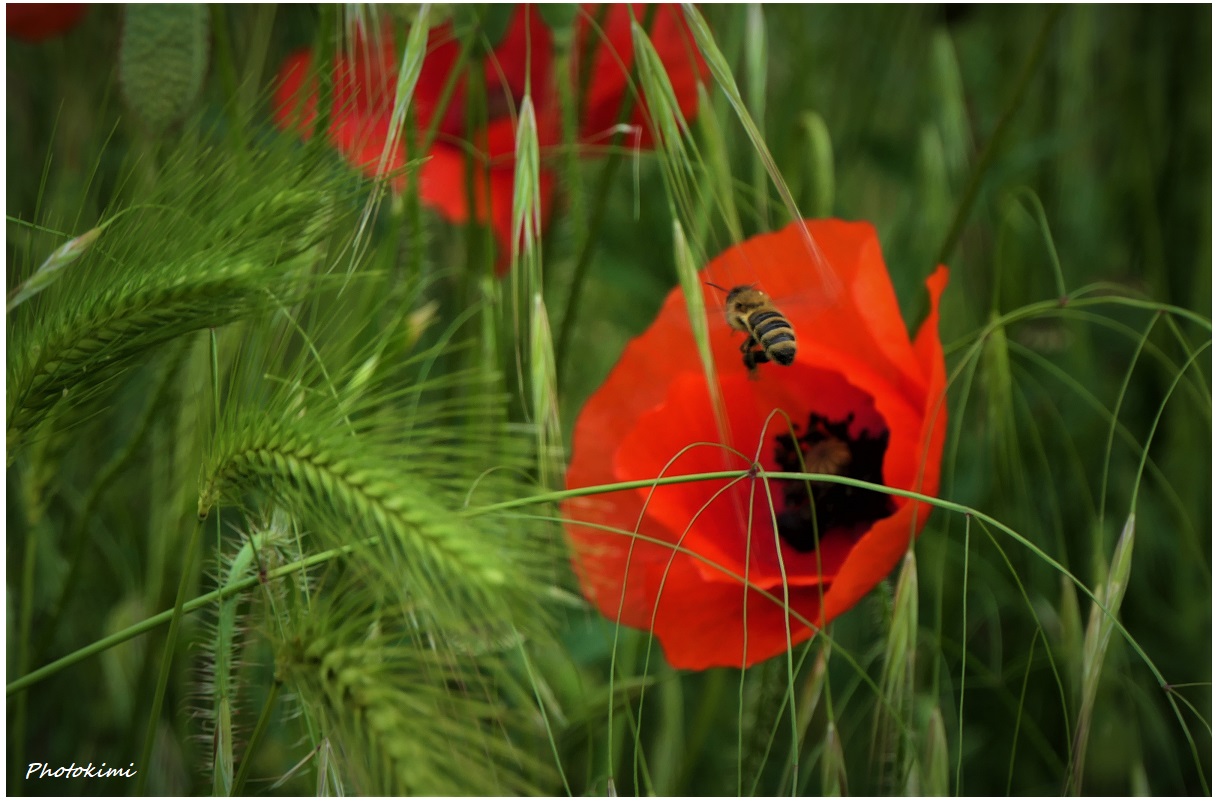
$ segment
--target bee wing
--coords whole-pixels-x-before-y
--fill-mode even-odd
[[[698,320],[687,319],[687,323],[699,341],[705,332],[716,362],[723,365],[725,354],[739,363],[742,359],[741,348],[750,338],[748,333],[734,329],[731,323],[731,308],[727,300],[727,292],[737,286],[751,286],[765,293],[769,298],[771,307],[786,319],[798,339],[800,326],[805,326],[836,302],[836,284],[833,292],[828,293],[818,284],[778,284],[773,291],[767,284],[755,279],[761,277],[748,271],[716,269],[712,265],[699,274],[703,279],[699,286],[700,302],[686,303],[690,315],[698,315]],[[697,350],[691,350],[691,358],[697,360]],[[717,272],[724,283],[710,276]]]

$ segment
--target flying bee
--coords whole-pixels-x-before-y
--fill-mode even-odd
[[[750,285],[736,286],[729,290],[707,281],[708,285],[726,293],[726,317],[730,328],[746,333],[747,337],[741,348],[744,363],[752,378],[757,378],[756,366],[771,361],[784,367],[793,364],[796,352],[796,341],[793,328],[785,316],[775,307],[768,294]]]

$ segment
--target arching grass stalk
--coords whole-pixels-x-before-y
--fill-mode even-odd
[[[1140,355],[1148,342],[1154,328],[1160,319],[1160,315],[1153,315],[1147,322],[1127,367],[1116,397],[1115,407],[1112,412],[1108,430],[1104,445],[1104,456],[1099,484],[1100,496],[1098,507],[1098,524],[1095,528],[1098,536],[1102,536],[1108,494],[1109,470],[1112,460],[1113,448],[1120,411],[1128,393]],[[1136,504],[1136,487],[1132,495]],[[1132,521],[1128,521],[1125,526],[1130,528]],[[1076,786],[1074,792],[1081,792]]]
[[[965,505],[902,489],[877,485],[840,476],[810,473],[762,472],[757,477],[770,480],[820,481],[876,490],[917,501],[984,522],[1005,534],[1064,576],[1107,615],[1107,611],[1096,595],[1059,563],[1022,535],[988,515]],[[174,619],[175,615],[187,613],[253,585],[260,578],[253,576],[224,589],[213,591],[148,619],[96,642],[10,683],[6,686],[6,695],[11,696],[72,665]],[[737,470],[702,473],[616,483],[594,487],[543,493],[462,510],[457,516],[468,518],[543,504],[552,504],[569,498],[698,481],[741,478],[750,474]],[[357,548],[374,544],[380,538],[372,537],[359,543],[331,549],[267,572],[268,578],[275,578],[352,553]],[[1162,686],[1168,684],[1154,663],[1118,620],[1110,616],[1114,631],[1120,633]],[[676,549],[740,581],[745,580],[699,554],[687,551],[677,545]],[[762,588],[752,588],[777,604],[781,599]],[[794,620],[802,625],[814,625],[796,614]],[[623,532],[625,536],[648,538]]]
[[[1108,614],[1100,599],[1084,583],[1037,545],[1010,527],[989,515],[970,506],[908,490],[828,474],[766,471],[757,466],[756,479],[771,481],[784,480],[832,483],[883,492],[974,518],[996,528],[1068,579],[1089,599],[1100,606],[1118,631],[1162,686],[1166,681],[1151,658],[1115,617]],[[737,479],[754,475],[748,471],[726,470],[684,475],[673,475],[660,478],[629,481],[584,488],[546,493],[487,505],[464,511],[465,515],[481,514],[565,500],[571,498],[684,483],[722,479]],[[733,578],[743,579],[703,556],[672,544],[656,541],[661,545],[674,548]],[[795,615],[795,620],[814,629],[814,624]],[[781,600],[771,595],[772,600]]]
[[[1187,309],[1158,302],[1118,295],[1090,296],[1094,293],[1102,292],[1113,287],[1098,284],[1081,288],[1070,294],[1066,299],[1048,300],[1031,303],[988,320],[985,326],[944,345],[945,352],[952,353],[971,343],[973,348],[980,347],[988,333],[998,327],[1008,326],[1015,322],[1053,314],[1059,314],[1099,306],[1109,305],[1160,312],[1181,317],[1200,326],[1208,332],[1212,332],[1212,322],[1200,315]]]
[[[1127,426],[1084,385],[1074,376],[1042,355],[1016,342],[1011,341],[1011,352],[1030,362],[1063,385],[1104,421],[1112,425],[1115,435],[1134,452],[1141,451],[1141,445]],[[1187,543],[1199,563],[1206,562],[1195,523],[1190,519],[1178,492],[1155,461],[1147,459],[1146,466],[1160,490],[1164,492],[1171,507],[1179,515],[1181,527],[1188,533]],[[1148,344],[1146,353],[1153,353],[1154,349]],[[1106,318],[1099,318],[1095,322],[1106,321]]]
[[[123,629],[22,676],[6,685],[6,697],[11,697],[52,676],[87,659],[125,642],[155,629],[173,619],[177,610],[176,606]],[[249,589],[260,581],[260,576],[254,575],[225,587],[214,590],[182,604],[182,614],[188,614]],[[355,544],[323,551],[306,558],[268,571],[267,580],[277,579],[341,557],[352,552],[357,547]]]
[[[763,705],[763,710],[746,708],[743,687],[738,715],[742,718],[749,712],[754,719],[751,728],[755,742],[749,747],[737,742],[737,750],[743,750],[745,760],[752,759],[752,782],[746,789],[745,796],[755,796],[761,793],[763,780],[785,719],[790,730],[791,740],[788,752],[782,760],[783,774],[776,787],[780,789],[787,788],[794,796],[799,794],[798,782],[804,762],[802,745],[811,710],[804,707],[809,701],[814,704],[823,685],[823,671],[819,682],[816,677],[817,667],[825,667],[819,658],[814,664],[811,685],[805,685],[805,693],[797,692],[794,683],[817,644],[827,647],[831,640],[827,637],[815,637],[799,647],[799,655],[795,658],[795,648],[789,649],[785,659],[772,663],[777,669],[770,672],[759,670],[761,677],[755,690]],[[741,775],[748,773],[742,763]]]

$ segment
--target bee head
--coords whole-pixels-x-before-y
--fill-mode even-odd
[[[739,285],[735,286],[729,290],[712,282],[707,281],[705,284],[726,293],[726,303],[731,304],[739,300],[746,299],[746,293],[755,293],[763,298],[767,297],[756,288],[757,284],[743,285]]]

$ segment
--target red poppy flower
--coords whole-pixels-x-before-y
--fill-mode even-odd
[[[926,519],[932,507],[888,494],[827,482],[767,479],[748,473],[755,461],[767,472],[821,472],[929,494],[936,493],[946,424],[944,359],[938,333],[938,301],[948,279],[942,266],[927,281],[932,310],[911,343],[902,319],[874,230],[869,224],[828,220],[805,223],[843,289],[831,304],[806,285],[816,268],[798,225],[745,241],[709,263],[703,277],[727,287],[756,283],[769,293],[796,333],[797,353],[792,365],[760,364],[753,380],[742,363],[740,345],[745,336],[723,323],[712,326],[710,337],[722,401],[723,435],[715,414],[679,289],[671,292],[652,327],[629,344],[603,386],[588,400],[575,426],[567,486],[577,488],[666,476],[739,469],[741,478],[698,481],[578,498],[564,504],[576,571],[584,593],[608,618],[655,633],[673,667],[692,669],[755,664],[805,640],[826,623],[855,604],[893,569]],[[722,293],[706,288],[708,308],[723,307]]]
[[[6,7],[6,34],[30,42],[38,42],[63,33],[72,28],[84,15],[88,5],[67,3],[59,4],[16,4],[8,3]]]
[[[447,22],[430,31],[428,49],[413,99],[417,124],[424,130],[439,113],[438,135],[419,174],[421,199],[451,221],[461,223],[472,219],[491,226],[500,245],[501,267],[510,251],[516,121],[515,116],[528,86],[532,93],[541,149],[562,144],[561,112],[553,66],[553,36],[535,8],[519,4],[502,39],[483,63],[489,118],[483,130],[466,130],[465,79],[460,80],[446,108],[439,108],[442,92],[461,48]],[[336,57],[330,139],[344,157],[371,177],[376,175],[390,126],[398,66],[397,50],[389,37],[370,43],[358,43],[351,53]],[[599,12],[595,6],[584,6],[575,23],[572,67],[579,68],[589,47],[590,82],[581,101],[580,136],[584,142],[607,143],[615,125],[633,61],[630,6],[614,5]],[[649,35],[670,76],[682,114],[692,117],[697,105],[697,84],[706,71],[677,6],[658,6]],[[310,137],[316,116],[316,87],[310,76],[312,57],[308,50],[292,55],[281,69],[275,103],[276,124]],[[548,218],[554,178],[544,166],[539,173],[543,222]],[[640,128],[639,146],[652,142],[645,108],[636,103],[631,122]],[[391,152],[385,171],[400,170],[409,158],[402,146]],[[465,172],[474,169],[475,207],[470,210]],[[633,16],[642,21],[646,9],[635,6]],[[470,144],[480,153],[472,159],[467,155]],[[403,178],[393,185],[398,192],[406,186]]]

